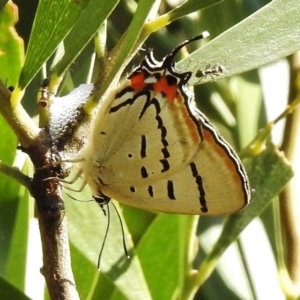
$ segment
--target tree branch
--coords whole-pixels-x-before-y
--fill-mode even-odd
[[[43,250],[43,265],[41,271],[45,278],[51,299],[61,300],[62,299],[80,299],[75,285],[71,267],[69,245],[68,241],[64,205],[61,194],[61,185],[57,179],[44,181],[43,179],[51,177],[58,177],[63,178],[68,175],[60,165],[53,165],[53,161],[61,161],[60,155],[56,149],[52,149],[52,145],[50,136],[48,132],[42,129],[38,128],[23,108],[21,104],[15,106],[11,105],[10,99],[11,93],[0,81],[0,112],[14,131],[21,143],[22,150],[28,154],[32,161],[37,171],[32,180],[25,180],[26,186],[35,199],[36,203]]]

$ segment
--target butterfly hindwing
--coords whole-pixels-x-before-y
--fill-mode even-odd
[[[244,169],[237,157],[233,155],[231,146],[220,137],[212,125],[208,123],[208,126],[203,128],[204,139],[198,152],[192,161],[185,165],[183,169],[169,176],[166,176],[150,184],[143,184],[137,183],[133,180],[131,186],[124,186],[117,188],[117,186],[107,186],[102,188],[105,194],[126,204],[140,208],[150,210],[186,214],[193,214],[216,215],[232,213],[239,210],[245,206],[250,195],[244,190],[244,185],[247,184],[247,177],[243,176]],[[203,122],[207,121],[204,117]]]

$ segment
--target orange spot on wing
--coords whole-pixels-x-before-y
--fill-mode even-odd
[[[160,92],[164,94],[169,101],[174,101],[174,100],[176,97],[178,92],[177,91],[177,85],[169,85],[165,76],[162,77],[162,78],[155,83],[153,87],[155,92],[158,93]]]
[[[133,74],[130,78],[131,82],[131,87],[135,90],[140,90],[144,88],[146,86],[145,81],[145,73],[143,72],[139,73],[137,73]]]

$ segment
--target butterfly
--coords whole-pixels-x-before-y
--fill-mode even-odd
[[[80,158],[79,167],[97,202],[105,204],[112,199],[131,206],[146,210],[182,214],[209,215],[220,215],[234,213],[245,207],[250,202],[250,187],[246,172],[239,158],[233,149],[218,132],[209,120],[195,105],[193,93],[188,90],[187,84],[192,75],[191,71],[183,72],[176,71],[174,59],[180,49],[191,42],[206,37],[209,33],[204,33],[180,44],[160,61],[155,60],[152,51],[148,53],[138,66],[101,102],[92,122],[92,126],[85,145],[78,155]]]

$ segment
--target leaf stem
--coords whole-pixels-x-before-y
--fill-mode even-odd
[[[0,161],[0,172],[14,179],[22,185],[26,187],[28,189],[30,189],[31,178],[22,173],[18,168],[9,166]]]
[[[37,126],[24,109],[20,103],[13,105],[11,99],[12,94],[10,92],[3,83],[4,82],[0,81],[0,112],[6,120],[18,138],[20,142],[23,147],[28,147],[31,145],[35,144],[37,139],[41,132]],[[14,90],[13,93],[18,93],[18,90]]]
[[[299,255],[300,251],[300,230],[298,225],[300,216],[300,208],[298,198],[296,178],[294,178],[280,195],[280,206],[281,222],[285,243],[285,250],[286,264],[290,279],[294,287],[292,293],[299,295],[300,293],[300,259]],[[296,160],[299,153],[299,135],[300,125],[299,121],[300,115],[300,107],[298,106],[291,115],[287,118],[287,122],[285,127],[284,138],[282,148],[292,165],[296,166]],[[300,51],[291,56],[289,60],[290,61],[291,71],[290,77],[291,79],[290,84],[289,107],[293,108],[295,107],[294,103],[298,104],[300,100],[300,88],[299,84],[300,72]],[[296,175],[297,177],[297,168],[295,168]]]

